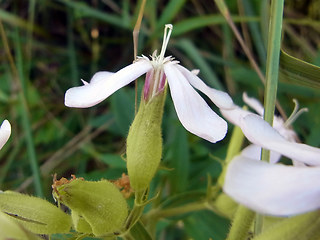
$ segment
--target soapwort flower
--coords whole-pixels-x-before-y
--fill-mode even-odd
[[[2,148],[8,140],[11,134],[11,126],[8,120],[4,120],[1,125],[0,128],[0,149],[2,149]]]
[[[258,161],[254,157],[240,155],[234,158],[228,166],[223,188],[226,193],[238,202],[260,213],[281,216],[285,216],[298,214],[314,210],[320,208],[320,184],[319,180],[320,176],[320,149],[304,144],[289,141],[282,136],[276,129],[272,127],[259,116],[254,114],[248,114],[240,119],[239,125],[247,138],[256,145],[271,150],[276,151],[280,154],[308,165],[299,166],[299,165],[294,166],[268,163],[263,161]]]
[[[273,124],[273,128],[278,131],[281,136],[288,141],[294,143],[298,138],[295,132],[289,127],[296,118],[308,109],[304,108],[300,109],[296,100],[294,100],[295,106],[293,111],[291,115],[287,121],[285,121],[279,116],[274,115]],[[243,118],[250,114],[254,114],[251,112],[243,109],[236,105],[231,108],[227,109],[219,109],[224,117],[233,124],[241,127],[241,122],[243,122]],[[256,139],[252,141],[246,136],[253,144],[248,146],[242,150],[241,155],[247,157],[259,160],[261,152],[261,146],[265,146],[264,145],[263,141],[260,141],[258,135]],[[264,113],[264,108],[262,104],[258,100],[254,98],[248,97],[246,93],[243,93],[243,101],[256,112],[259,116],[263,117]],[[270,162],[275,163],[279,161],[282,155],[276,150],[282,147],[275,144],[270,154]],[[294,165],[303,165],[300,161],[296,161],[292,157]],[[254,143],[257,142],[257,144]]]
[[[76,87],[69,89],[65,95],[65,105],[69,107],[84,108],[90,107],[99,103],[108,97],[116,91],[146,73],[145,86],[144,84],[143,99],[147,102],[163,91],[168,83],[171,95],[179,119],[183,126],[190,132],[213,143],[224,138],[227,130],[227,123],[212,110],[201,96],[197,93],[195,89],[199,90],[208,96],[212,102],[220,108],[230,108],[233,104],[232,100],[227,93],[208,87],[199,77],[182,66],[172,56],[166,57],[164,55],[172,30],[172,24],[166,24],[165,29],[163,43],[160,55],[157,56],[156,52],[149,58],[145,56],[139,57],[131,64],[115,73],[105,72],[98,72],[94,75],[89,83],[83,81],[84,86]]]

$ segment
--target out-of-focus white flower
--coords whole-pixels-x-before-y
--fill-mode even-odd
[[[2,149],[2,148],[8,140],[11,134],[11,126],[8,120],[4,120],[1,125],[0,128],[0,149]]]
[[[65,95],[65,105],[69,107],[85,108],[93,106],[99,103],[108,97],[116,91],[146,73],[146,77],[143,94],[144,100],[149,101],[159,93],[163,91],[167,83],[168,83],[175,108],[179,119],[183,126],[190,132],[213,143],[224,138],[227,130],[227,123],[213,111],[199,94],[194,90],[197,89],[205,94],[220,108],[227,109],[233,107],[233,101],[227,93],[208,87],[201,79],[178,63],[173,57],[164,57],[172,29],[172,25],[168,24],[165,28],[163,43],[161,51],[158,57],[155,51],[150,60],[147,56],[140,57],[132,64],[122,69],[115,73],[105,72],[99,72],[95,74],[89,83],[83,81],[85,86],[76,87],[69,89]]]
[[[258,116],[254,114],[249,114],[241,119],[239,124],[246,137],[252,142],[261,147],[271,150],[276,151],[280,154],[312,166],[308,166],[302,167],[268,163],[246,156],[240,155],[234,158],[228,166],[223,189],[230,196],[238,202],[260,213],[281,216],[295,215],[320,208],[320,184],[319,180],[320,176],[320,149],[304,144],[292,142],[286,139],[276,130]]]
[[[285,139],[290,142],[296,142],[297,137],[295,132],[289,128],[290,124],[303,112],[307,111],[306,107],[298,110],[298,103],[294,99],[295,107],[291,115],[285,123],[282,118],[278,116],[274,116],[273,123],[273,128]],[[234,104],[233,108],[225,109],[221,108],[220,110],[222,114],[227,120],[236,125],[241,127],[242,120],[248,115],[253,113],[245,110]],[[252,141],[246,136],[253,144],[250,145],[244,149],[241,153],[242,156],[247,157],[254,159],[260,160],[261,148],[261,141]],[[243,93],[243,99],[246,104],[253,109],[259,116],[263,117],[264,109],[262,105],[258,100],[254,98],[248,97],[246,93]],[[277,148],[271,149],[270,158],[270,162],[273,163],[280,161],[281,155],[277,150]],[[298,161],[297,163],[293,157],[292,159],[294,164],[303,165]]]

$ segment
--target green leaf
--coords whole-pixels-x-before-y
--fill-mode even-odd
[[[120,168],[124,169],[126,168],[126,164],[125,162],[120,155],[116,154],[104,154],[99,157],[99,158],[102,162],[106,164],[112,168]]]
[[[9,216],[1,211],[0,212],[0,238],[1,240],[14,239],[36,240],[40,240],[40,238],[30,232],[17,222],[15,221]]]
[[[165,24],[167,24],[171,23],[172,19],[176,16],[179,11],[183,6],[186,1],[187,0],[171,0],[166,6],[164,10],[162,10],[162,15],[161,15],[157,24],[157,28],[160,29],[162,29],[163,28]]]
[[[145,228],[143,224],[139,221],[131,228],[130,232],[133,238],[133,239],[146,240],[152,240],[152,238],[148,232]]]
[[[177,36],[193,30],[197,29],[214,25],[222,24],[227,23],[225,19],[222,15],[218,14],[214,14],[210,15],[207,15],[196,17],[189,18],[185,20],[183,20],[179,22],[174,25],[174,31],[172,32],[172,36]],[[234,22],[258,22],[260,18],[256,17],[249,17],[237,16],[233,16],[232,18]]]
[[[182,192],[187,188],[189,171],[189,165],[190,158],[189,151],[189,147],[187,139],[187,134],[184,128],[179,124],[172,124],[171,132],[172,142],[168,152],[167,157],[169,167],[173,169],[173,170],[169,172],[170,184],[170,188],[172,193]]]
[[[118,127],[119,133],[123,136],[127,136],[129,128],[133,120],[134,116],[134,98],[132,94],[130,94],[130,92],[125,89],[121,89],[116,92],[110,97],[111,101],[111,108],[115,118],[116,124],[117,129]]]
[[[100,20],[121,28],[129,29],[131,28],[130,24],[127,23],[129,22],[124,22],[121,17],[98,10],[89,6],[84,2],[69,1],[65,0],[61,0],[59,1],[70,7],[73,9],[76,17],[81,18],[85,17],[90,18],[98,19]]]
[[[42,29],[37,25],[33,25],[24,19],[21,18],[9,12],[0,9],[0,19],[5,22],[17,27],[22,28],[29,31],[32,30],[36,33],[38,34],[45,35],[44,30]]]
[[[98,115],[93,117],[94,118],[90,118],[90,120],[88,124],[92,127],[97,128],[101,126],[107,122],[114,122],[113,115],[113,114],[108,111],[105,111]]]
[[[64,233],[69,231],[71,227],[71,220],[70,216],[65,213],[54,205],[43,199],[15,192],[7,191],[0,194],[0,210],[4,212],[13,219],[20,224],[30,231],[34,233],[41,234]]]
[[[61,184],[55,184],[53,195],[57,200],[70,208],[72,212],[72,218],[75,229],[80,232],[88,233],[92,232],[95,236],[99,236],[114,232],[121,228],[128,214],[127,203],[123,196],[115,185],[107,180],[95,181],[87,181],[78,178],[69,181],[65,181]]]
[[[248,26],[251,34],[252,41],[257,51],[261,65],[265,67],[266,61],[266,49],[264,43],[263,38],[259,24],[261,24],[262,19],[260,17],[260,22],[248,22]],[[243,0],[243,5],[246,15],[253,17],[256,13],[255,9],[254,8],[254,2],[249,0]]]
[[[226,239],[227,234],[229,227],[229,221],[209,211],[201,211],[191,215],[183,221],[184,223],[185,229],[190,238],[200,240],[206,240],[211,239],[218,240],[222,240]]]
[[[301,60],[292,56],[281,50],[280,61],[279,77],[280,81],[289,83],[301,86],[306,86],[308,87],[320,89],[320,67],[314,65]]]
[[[159,207],[160,208],[164,209],[167,208],[171,208],[176,207],[189,203],[199,201],[199,199],[203,198],[204,199],[206,195],[206,192],[203,190],[197,190],[193,191],[190,191],[176,194],[169,197],[164,200]]]

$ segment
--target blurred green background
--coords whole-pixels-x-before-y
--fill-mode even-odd
[[[53,175],[68,177],[72,174],[90,180],[119,178],[126,169],[122,157],[125,152],[125,138],[134,116],[135,100],[134,84],[121,89],[97,106],[87,109],[72,109],[64,106],[64,93],[68,88],[82,84],[80,78],[88,81],[96,71],[116,71],[133,62],[133,48],[132,33],[142,1],[114,0],[66,1],[31,0],[27,1],[3,0],[0,4],[0,17],[3,27],[0,44],[0,120],[8,119],[12,125],[12,136],[0,153],[0,190],[14,190],[44,196],[51,201],[51,187]],[[200,77],[210,86],[228,92],[237,104],[243,105],[242,92],[263,101],[264,88],[231,30],[215,5],[214,1],[178,0],[157,1],[149,0],[146,5],[140,33],[138,55],[151,55],[154,50],[161,47],[164,24],[171,23],[175,27],[166,53],[173,56],[189,69],[200,69]],[[224,160],[231,132],[219,143],[211,144],[187,132],[179,123],[168,93],[163,124],[164,149],[162,167],[154,180],[153,189],[163,188],[163,197],[159,201],[182,194],[192,194],[189,200],[205,195],[208,173],[215,182],[221,171],[219,160]],[[309,107],[309,112],[301,116],[293,125],[302,142],[319,147],[320,119],[319,109],[320,97],[319,69],[314,66],[308,68],[304,63],[294,60],[289,63],[282,61],[283,74],[278,89],[278,99],[288,117],[294,106],[292,99],[296,98],[302,107]],[[293,57],[320,66],[320,2],[316,0],[304,1],[290,0],[285,2],[282,49]],[[227,4],[235,22],[263,72],[265,67],[268,18],[268,0],[227,0]],[[210,239],[224,239],[229,227],[227,220],[207,211],[185,215],[177,225],[177,219],[169,219],[159,223],[159,233],[163,239]],[[138,81],[138,89],[143,87],[143,78]],[[13,65],[8,59],[8,51],[13,58]],[[216,107],[210,103],[213,109],[217,111]]]

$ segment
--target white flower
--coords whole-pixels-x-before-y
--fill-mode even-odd
[[[11,132],[11,126],[8,120],[4,120],[1,125],[0,128],[0,149],[2,149],[2,148],[8,140],[10,136]]]
[[[281,216],[295,215],[320,208],[320,149],[303,144],[292,142],[286,139],[276,130],[258,116],[254,114],[249,114],[240,120],[240,126],[246,137],[252,142],[261,147],[278,152],[283,155],[314,167],[308,166],[303,167],[269,163],[245,156],[241,155],[234,158],[229,165],[227,171],[223,188],[225,192],[238,202],[260,213]]]
[[[213,111],[199,94],[193,89],[195,88],[207,95],[219,108],[229,108],[233,106],[232,100],[228,94],[224,92],[216,90],[205,85],[203,81],[193,73],[180,65],[171,57],[163,57],[169,40],[172,29],[172,25],[166,25],[163,43],[160,55],[156,57],[156,52],[152,55],[150,59],[144,56],[140,57],[132,64],[122,69],[115,73],[105,72],[99,72],[95,74],[89,83],[84,82],[84,86],[71,88],[66,92],[65,99],[65,106],[83,108],[94,106],[108,97],[116,91],[146,73],[146,79],[144,89],[144,98],[147,102],[162,91],[167,83],[170,87],[170,91],[177,114],[180,121],[185,128],[192,133],[213,143],[224,138],[227,130],[227,123]]]
[[[295,107],[291,115],[285,123],[282,118],[274,115],[273,124],[273,128],[280,133],[281,136],[288,141],[292,142],[296,142],[297,137],[294,131],[288,127],[299,115],[308,110],[304,108],[298,111],[298,103],[294,99]],[[234,105],[233,108],[225,109],[221,108],[220,110],[222,114],[227,120],[236,125],[241,127],[241,123],[243,122],[243,118],[253,113],[243,109],[238,106]],[[241,155],[247,157],[255,159],[260,160],[261,146],[264,146],[261,141],[256,142],[251,140],[248,136],[245,136],[253,143],[241,151]],[[245,92],[243,95],[243,99],[246,104],[252,108],[262,117],[264,113],[264,109],[262,105],[259,101],[254,98],[249,98]],[[275,163],[280,160],[281,156],[277,150],[280,146],[278,147],[275,145],[276,148],[269,150],[272,150],[270,154],[270,162]],[[302,165],[298,162],[297,162],[292,157],[294,164]]]

